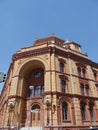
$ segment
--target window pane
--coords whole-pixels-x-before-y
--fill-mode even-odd
[[[61,80],[62,92],[66,92],[66,84],[65,80]]]
[[[87,84],[86,87],[86,95],[89,96],[89,88]]]
[[[81,76],[81,68],[78,67],[78,76]]]
[[[85,79],[86,76],[86,72],[85,69],[82,69],[82,75]]]
[[[93,104],[90,103],[89,105],[89,109],[91,118],[91,120],[94,120],[94,113],[93,108]]]
[[[64,64],[62,63],[60,63],[60,72],[64,72]]]
[[[35,96],[40,96],[40,86],[36,86],[35,91]]]
[[[43,95],[44,92],[44,86],[42,86],[42,90],[41,91]]]
[[[34,74],[35,78],[39,78],[41,74],[40,72],[35,72]]]
[[[86,120],[85,108],[85,104],[81,103],[81,108],[82,120]]]
[[[62,116],[63,120],[68,120],[68,106],[66,102],[63,102],[62,105]]]
[[[84,85],[82,84],[80,84],[81,93],[84,97]]]

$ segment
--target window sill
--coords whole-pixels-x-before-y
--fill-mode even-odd
[[[66,123],[71,123],[71,120],[64,120],[61,122]]]

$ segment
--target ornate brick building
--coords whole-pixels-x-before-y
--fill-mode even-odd
[[[42,39],[37,39],[32,46],[23,48],[15,53],[12,58],[12,62],[9,68],[8,75],[0,97],[0,128],[19,128],[23,129],[24,127],[30,129],[41,129],[50,130],[51,127],[54,130],[76,130],[76,128],[79,130],[86,128],[98,126],[98,64],[90,60],[87,55],[82,53],[80,45],[74,42],[69,41],[65,41],[54,36]]]

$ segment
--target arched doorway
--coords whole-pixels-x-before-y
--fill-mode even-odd
[[[20,78],[19,84],[21,84],[21,96],[25,99],[27,100],[22,100],[21,105],[20,114],[21,112],[21,120],[22,124],[26,125],[24,126],[28,125],[28,120],[31,120],[30,121],[30,126],[38,126],[38,125],[40,126],[44,124],[44,112],[42,98],[43,98],[42,96],[44,92],[44,85],[45,85],[44,81],[45,75],[44,77],[45,73],[45,67],[43,63],[41,61],[37,60],[34,60],[30,61],[23,65],[20,71],[20,74],[22,78],[22,81]],[[33,86],[33,91],[28,87]],[[31,113],[30,115],[28,114],[28,110],[29,112],[31,108]],[[19,94],[20,92],[20,88],[18,88]],[[29,119],[29,115],[32,118]],[[30,105],[30,101],[31,99],[31,103]],[[38,105],[39,104],[41,105]]]
[[[40,126],[41,125],[41,121],[39,120],[41,120],[40,107],[38,104],[34,104],[36,105],[32,106],[31,111],[32,115],[31,113],[31,126]]]

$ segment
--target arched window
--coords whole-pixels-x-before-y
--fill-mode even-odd
[[[89,95],[89,86],[87,85],[85,86],[86,94],[88,97]]]
[[[78,76],[81,76],[81,68],[79,66],[77,70],[78,70]]]
[[[65,102],[63,102],[62,105],[62,119],[64,120],[68,120],[68,104]]]
[[[32,120],[40,120],[40,106],[37,104],[33,106],[31,110],[32,112]]]
[[[60,62],[60,72],[64,73],[64,63]]]
[[[89,103],[89,109],[91,120],[93,121],[95,117],[94,115],[93,104],[91,103]]]
[[[82,70],[82,75],[85,79],[86,75],[86,72],[84,68]]]
[[[80,105],[81,110],[82,120],[86,120],[86,112],[85,105],[86,104],[82,103]]]
[[[84,84],[80,84],[81,93],[84,97]]]
[[[66,92],[66,81],[65,80],[61,80],[61,86],[62,92]]]

